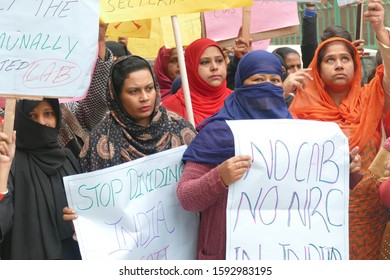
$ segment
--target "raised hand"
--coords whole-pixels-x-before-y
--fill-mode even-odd
[[[242,27],[240,27],[240,31],[239,29],[238,35],[235,41],[234,51],[234,55],[235,57],[240,58],[250,51],[252,51],[252,39],[246,39],[243,37],[242,36]]]
[[[15,154],[16,142],[16,135],[15,130],[12,136],[13,137],[10,137],[4,133],[0,131],[0,161],[1,167],[4,163],[9,165],[11,164]]]
[[[369,22],[371,27],[376,33],[377,39],[382,43],[388,46],[390,45],[390,41],[389,34],[385,27],[384,21],[385,15],[385,11],[381,0],[370,0],[367,7],[367,11],[364,12],[364,19]]]
[[[310,68],[304,68],[306,69],[301,69],[293,73],[290,73],[287,77],[283,83],[284,96],[288,95],[288,94],[293,92],[297,89],[301,90],[305,88],[306,86],[306,79],[308,79],[313,80],[312,75],[311,77],[310,73],[312,69]]]

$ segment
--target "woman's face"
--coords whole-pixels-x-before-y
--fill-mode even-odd
[[[28,115],[31,119],[40,124],[46,126],[50,127],[55,128],[57,124],[57,117],[54,110],[52,106],[48,101],[44,100],[42,100]]]
[[[151,121],[151,116],[154,110],[156,101],[157,94],[155,88],[153,77],[148,69],[142,69],[130,73],[125,80],[120,95],[120,100],[124,109],[130,117],[131,116],[135,121],[135,122],[143,126],[148,126]]]
[[[243,85],[248,85],[259,84],[267,82],[269,82],[277,86],[282,87],[283,85],[282,79],[279,75],[273,74],[253,74],[253,75],[249,77],[244,80]]]
[[[180,75],[180,69],[178,60],[178,56],[177,49],[175,48],[173,49],[172,49],[168,64],[168,72],[167,74],[169,78],[173,81],[176,77]]]
[[[348,49],[344,43],[339,41],[335,41],[328,44],[326,47],[323,58],[320,63],[320,76],[325,85],[326,90],[331,93],[344,93],[350,89],[350,86],[354,76],[354,61]]]
[[[205,82],[211,86],[216,87],[220,86],[225,80],[227,75],[227,67],[225,58],[222,52],[218,48],[214,46],[209,46],[211,47],[206,48],[201,57],[198,68],[198,74]]]
[[[294,73],[302,68],[301,59],[299,55],[295,53],[289,53],[289,54],[285,56],[285,62],[288,68],[287,70],[289,74]]]

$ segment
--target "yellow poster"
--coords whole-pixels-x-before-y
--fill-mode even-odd
[[[248,6],[252,6],[252,0],[220,0],[218,1],[202,0],[128,0],[124,1],[122,0],[100,0],[100,16],[104,22],[108,23],[111,22],[124,22],[134,20],[146,19],[192,13],[195,13],[212,10],[217,10]]]
[[[160,24],[160,20],[156,18],[151,20],[151,27],[150,38],[129,38],[128,43],[128,48],[132,54],[138,55],[145,58],[154,59],[157,55],[159,49],[164,43],[162,32]]]
[[[110,23],[107,32],[108,40],[117,41],[118,36],[123,36],[128,37],[128,49],[134,54],[147,58],[154,59],[157,55],[159,48],[164,45],[168,47],[176,47],[175,40],[171,19],[170,17],[163,17],[150,20],[135,21],[138,22],[142,22],[149,21],[149,37],[147,38],[135,35],[140,31],[134,29],[130,22],[126,22],[126,25],[124,25],[119,28],[115,28],[115,23]],[[191,42],[201,37],[201,28],[200,13],[195,13],[193,14],[186,14],[177,16],[179,24],[182,44],[185,46],[189,45]],[[129,24],[134,33],[125,28]]]
[[[195,13],[191,14],[179,15],[177,16],[179,24],[180,31],[182,43],[185,47],[195,40],[201,37],[201,26],[200,13]],[[172,26],[172,22],[171,17],[161,17],[160,20],[161,27],[165,45],[168,47],[172,47],[176,46],[173,27]]]
[[[148,38],[150,37],[151,29],[151,22],[150,18],[145,20],[138,20],[123,22],[110,23],[109,25],[106,33],[109,38],[115,38],[114,40],[120,36],[126,37],[131,38],[129,37],[142,38]]]

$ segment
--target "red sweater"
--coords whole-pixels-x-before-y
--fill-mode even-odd
[[[183,208],[190,211],[199,212],[201,216],[198,240],[198,250],[197,259],[202,260],[221,260],[225,259],[226,251],[226,207],[227,203],[228,189],[221,180],[217,165],[203,164],[187,161],[184,170],[177,187],[177,196]]]

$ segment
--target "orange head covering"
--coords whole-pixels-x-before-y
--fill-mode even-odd
[[[306,80],[306,87],[302,91],[298,91],[289,109],[292,114],[295,118],[335,122],[339,125],[342,130],[349,140],[350,149],[358,145],[361,152],[367,143],[372,139],[374,139],[378,150],[381,142],[381,120],[384,104],[384,91],[382,86],[383,72],[383,67],[378,68],[376,77],[367,85],[361,87],[362,76],[361,63],[358,53],[353,45],[348,41],[342,38],[334,37],[325,41],[318,46],[313,59],[309,66],[312,70],[311,74],[314,80]],[[348,93],[342,100],[338,107],[331,97],[326,91],[317,66],[319,52],[328,44],[336,41],[341,41],[348,45],[352,46],[354,50],[353,58],[355,67],[354,76]]]
[[[222,55],[224,55],[223,51],[217,42],[207,38],[200,38],[191,43],[185,50],[185,59],[191,98],[194,120],[196,125],[206,118],[216,113],[224,104],[224,99],[232,92],[227,86],[226,79],[219,87],[214,87],[207,84],[198,74],[198,69],[201,57],[206,48],[213,46],[217,47],[221,52]],[[184,107],[185,106],[184,95],[182,88],[176,93],[177,98],[179,98]]]

